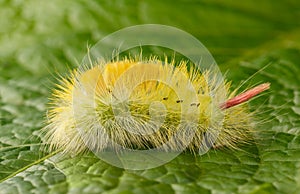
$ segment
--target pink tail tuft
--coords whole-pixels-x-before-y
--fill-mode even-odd
[[[270,83],[263,83],[265,84],[261,84],[251,89],[247,90],[247,91],[236,96],[228,100],[220,105],[220,108],[223,109],[227,109],[229,108],[237,105],[247,101],[253,97],[264,91],[269,89],[270,87]]]

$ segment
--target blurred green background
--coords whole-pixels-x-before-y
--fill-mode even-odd
[[[300,2],[296,0],[277,1],[265,0],[228,1],[222,0],[207,0],[197,1],[187,0],[173,1],[169,0],[161,1],[134,1],[128,0],[116,1],[26,0],[0,0],[0,193],[215,193],[299,193],[300,185],[300,75]],[[181,29],[193,35],[205,45],[215,58],[221,69],[235,86],[265,66],[248,84],[271,82],[272,86],[270,92],[250,103],[252,108],[258,107],[260,117],[262,121],[269,120],[260,126],[264,133],[259,134],[255,144],[248,145],[237,151],[223,150],[213,150],[207,155],[195,157],[187,153],[183,154],[175,160],[159,168],[142,171],[126,171],[109,165],[90,154],[84,156],[60,160],[54,159],[41,160],[46,155],[39,150],[41,138],[38,132],[44,126],[47,99],[52,86],[53,74],[62,73],[78,65],[87,51],[87,45],[91,46],[110,33],[128,26],[149,23],[170,25]]]

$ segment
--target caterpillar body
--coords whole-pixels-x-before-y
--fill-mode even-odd
[[[170,142],[161,148],[165,151],[179,150],[183,147],[192,152],[197,152],[201,146],[208,146],[219,147],[224,146],[236,149],[238,143],[248,142],[253,132],[253,113],[249,111],[246,101],[265,90],[269,89],[269,83],[262,84],[241,94],[237,95],[235,90],[231,91],[229,82],[225,80],[222,89],[218,84],[213,75],[214,71],[201,72],[192,66],[188,67],[187,63],[183,61],[176,65],[174,61],[162,61],[156,58],[142,60],[123,58],[125,59],[106,63],[100,62],[83,70],[72,71],[68,78],[61,78],[61,81],[53,91],[50,101],[47,124],[43,130],[46,134],[45,140],[51,149],[61,149],[66,153],[78,154],[87,151],[91,148],[98,151],[109,149],[117,149],[112,142],[123,147],[134,149],[150,149]],[[214,138],[206,138],[208,133],[215,134]],[[178,133],[182,129],[188,129]],[[208,81],[208,77],[212,78]]]

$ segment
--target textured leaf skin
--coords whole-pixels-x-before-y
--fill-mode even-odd
[[[300,23],[296,18],[300,18],[299,2],[291,0],[283,2],[266,0],[260,1],[202,1],[198,2],[188,1],[179,1],[175,4],[171,1],[90,1],[40,1],[36,0],[20,1],[8,1],[2,0],[0,8],[0,178],[0,193],[214,193],[298,193],[300,188],[300,51]],[[260,131],[255,138],[255,143],[248,145],[241,145],[241,151],[221,150],[213,150],[203,156],[194,156],[189,153],[184,153],[166,165],[153,169],[141,171],[129,171],[110,166],[91,154],[72,158],[53,158],[41,160],[46,155],[39,145],[42,137],[38,132],[44,124],[47,99],[53,80],[53,74],[66,72],[68,68],[76,66],[86,52],[87,45],[91,45],[109,33],[124,27],[144,23],[159,23],[178,27],[194,35],[209,48],[229,80],[233,80],[233,85],[238,86],[240,82],[259,71],[245,86],[265,82],[271,82],[271,91],[250,103],[252,109],[258,109],[258,119],[267,120],[256,128]]]

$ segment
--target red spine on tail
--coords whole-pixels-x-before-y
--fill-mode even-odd
[[[266,90],[270,88],[270,83],[264,83],[246,91],[246,92],[240,94],[228,100],[224,103],[220,105],[220,108],[223,109],[227,109],[229,108],[237,105],[247,101],[253,97]]]

